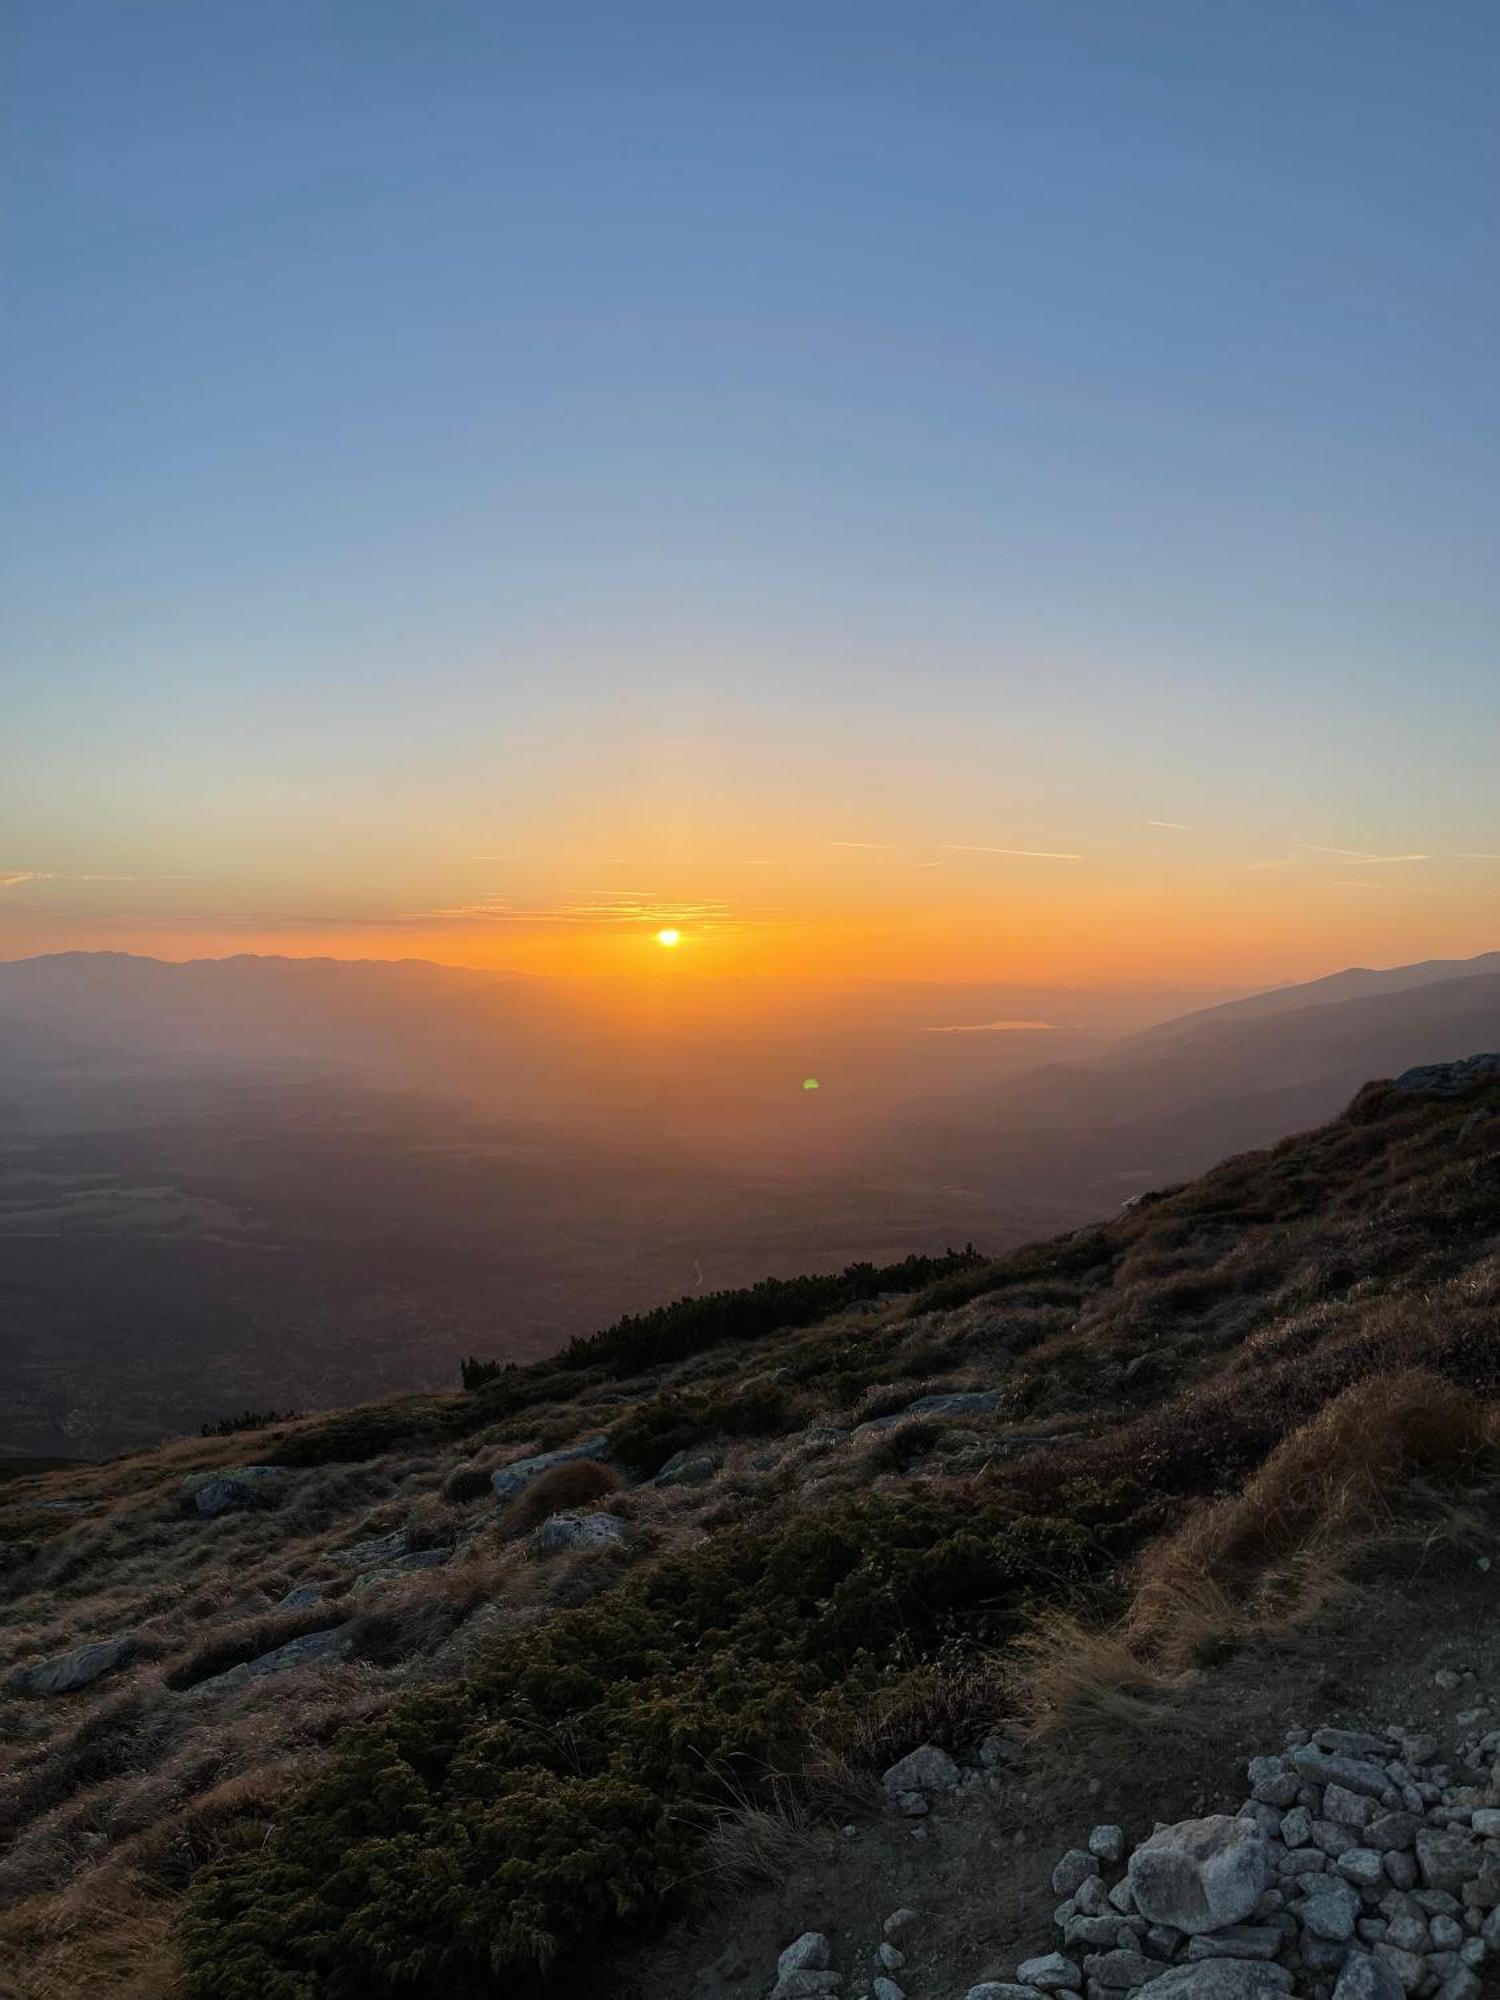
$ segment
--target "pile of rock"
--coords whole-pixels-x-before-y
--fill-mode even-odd
[[[1086,1847],[1065,1853],[1052,1877],[1063,1949],[1020,1963],[1014,1980],[971,1987],[966,2000],[1257,2000],[1297,1993],[1310,2000],[1479,2000],[1479,1969],[1500,1942],[1500,1789],[1456,1782],[1432,1736],[1395,1728],[1382,1735],[1322,1728],[1290,1732],[1283,1752],[1250,1760],[1250,1796],[1236,1817],[1218,1815],[1159,1827],[1126,1858],[1123,1831],[1112,1824],[1095,1828]],[[1478,1772],[1500,1755],[1499,1730],[1464,1748]]]
[[[831,1945],[826,1934],[809,1930],[790,1943],[778,1956],[776,1981],[771,1989],[770,2000],[810,2000],[838,1994],[845,1984],[843,1975],[831,1968]],[[891,1976],[905,1967],[906,1955],[898,1941],[920,1920],[917,1910],[901,1907],[883,1921],[881,1937],[871,1951],[872,1980],[867,1990],[871,2000],[907,2000],[903,1987]]]

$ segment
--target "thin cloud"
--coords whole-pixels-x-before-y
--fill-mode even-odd
[[[1155,819],[1149,819],[1144,822],[1148,827],[1165,830],[1170,830],[1187,832],[1194,830],[1191,826],[1181,823]]]
[[[1383,865],[1421,863],[1429,861],[1432,857],[1426,853],[1381,854],[1360,850],[1351,850],[1340,847],[1298,842],[1296,846],[1300,851],[1334,856],[1358,865]]]
[[[12,888],[29,882],[53,879],[49,874],[37,871],[14,870],[0,872],[0,888]]]
[[[974,1024],[955,1024],[930,1027],[927,1032],[938,1034],[974,1034],[995,1033],[1050,1032],[1056,1031],[1057,1024],[1042,1019],[1000,1019],[992,1021]]]
[[[1005,847],[959,843],[941,843],[945,852],[984,854],[1008,857],[1068,861],[1080,861],[1086,858],[1081,852],[1042,850],[1027,850]]]
[[[896,852],[893,844],[856,840],[838,839],[827,842],[830,847],[850,850]]]
[[[518,905],[505,897],[489,897],[476,902],[435,909],[412,917],[406,921],[469,922],[479,924],[556,926],[638,925],[670,922],[704,928],[732,920],[735,914],[726,903],[715,900],[679,901],[651,892],[595,891],[573,901],[541,906]]]
[[[135,876],[100,872],[64,873],[57,871],[17,870],[0,870],[0,888],[10,888],[33,882],[57,881],[86,883],[109,882],[131,882],[137,880]]]

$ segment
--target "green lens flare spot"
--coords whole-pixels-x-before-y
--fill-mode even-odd
[[[815,1077],[805,1077],[802,1083],[802,1089],[807,1092],[816,1091],[820,1088],[819,1080]]]

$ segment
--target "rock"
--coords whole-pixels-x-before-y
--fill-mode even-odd
[[[279,1600],[273,1608],[279,1611],[307,1608],[321,1601],[323,1594],[322,1585],[309,1583],[294,1587]]]
[[[1471,1824],[1474,1833],[1483,1838],[1500,1838],[1500,1810],[1489,1808],[1480,1808],[1473,1811]]]
[[[1330,1942],[1346,1942],[1353,1936],[1355,1923],[1361,1907],[1358,1895],[1348,1883],[1329,1878],[1326,1886],[1293,1907],[1293,1911],[1312,1935]]]
[[[1057,1992],[1080,1987],[1082,1976],[1079,1967],[1061,1954],[1055,1952],[1027,1960],[1017,1967],[1017,1982],[1032,1986],[1043,1992]]]
[[[1180,1965],[1158,1975],[1139,1990],[1137,2000],[1259,2000],[1262,1995],[1288,1993],[1292,1987],[1292,1975],[1283,1967],[1261,1961],[1220,1959]]]
[[[1426,1960],[1411,1952],[1394,1946],[1388,1941],[1375,1946],[1370,1956],[1391,1971],[1406,1993],[1413,1993],[1426,1978]]]
[[[1490,1909],[1500,1904],[1500,1860],[1488,1856],[1483,1862],[1479,1872],[1474,1878],[1463,1885],[1462,1894],[1464,1904],[1473,1909]]]
[[[1183,1934],[1173,1927],[1165,1925],[1152,1925],[1144,1933],[1143,1944],[1148,1954],[1158,1959],[1169,1960],[1173,1958],[1183,1943]]]
[[[1124,1857],[1125,1839],[1123,1828],[1117,1824],[1107,1823],[1094,1827],[1088,1836],[1087,1851],[1105,1864],[1116,1864]]]
[[[1084,1969],[1091,1981],[1109,1990],[1122,1992],[1136,1989],[1157,1976],[1161,1969],[1158,1963],[1134,1950],[1125,1947],[1086,1958]]]
[[[1074,1895],[1084,1880],[1100,1874],[1098,1859],[1084,1850],[1073,1849],[1065,1853],[1053,1870],[1051,1884],[1054,1893],[1064,1897]]]
[[[914,1909],[903,1906],[885,1919],[882,1928],[886,1938],[893,1938],[901,1935],[920,1921],[920,1913]]]
[[[987,1415],[995,1413],[1001,1405],[1002,1397],[1000,1390],[937,1393],[919,1398],[895,1412],[868,1421],[857,1426],[853,1435],[857,1438],[898,1426],[915,1419],[937,1417]]]
[[[1121,1928],[1119,1918],[1115,1916],[1071,1917],[1061,1923],[1064,1945],[1070,1947],[1084,1946],[1095,1951],[1108,1951],[1118,1944]]]
[[[830,1943],[825,1934],[810,1930],[802,1934],[780,1952],[777,1962],[778,1978],[783,1979],[793,1973],[807,1970],[822,1971],[829,1967],[831,1952]]]
[[[1372,1818],[1365,1829],[1365,1838],[1369,1845],[1384,1852],[1406,1850],[1412,1846],[1421,1823],[1418,1816],[1408,1811],[1392,1811],[1378,1814]]]
[[[1326,1819],[1315,1819],[1312,1825],[1313,1842],[1326,1854],[1335,1860],[1344,1853],[1352,1851],[1360,1845],[1359,1836],[1348,1828]]]
[[[1382,1760],[1389,1757],[1394,1746],[1394,1739],[1364,1731],[1347,1730],[1333,1727],[1322,1727],[1313,1732],[1311,1740],[1316,1747],[1332,1754],[1367,1759]]]
[[[445,1564],[451,1559],[452,1551],[448,1549],[429,1549],[411,1553],[367,1571],[356,1577],[352,1585],[352,1595],[357,1598],[388,1582]]]
[[[1403,2000],[1405,1988],[1388,1962],[1367,1953],[1352,1951],[1347,1955],[1334,1988],[1333,2000]]]
[[[1301,1777],[1313,1785],[1336,1785],[1354,1793],[1368,1796],[1379,1801],[1391,1782],[1379,1764],[1323,1751],[1313,1746],[1301,1746],[1289,1752],[1290,1761]]]
[[[1271,1878],[1271,1858],[1264,1838],[1252,1824],[1220,1815],[1185,1821],[1161,1829],[1135,1849],[1127,1870],[1139,1912],[1150,1922],[1167,1924],[1195,1936],[1247,1918]]]
[[[1269,1960],[1275,1958],[1283,1940],[1283,1932],[1271,1926],[1231,1925],[1218,1932],[1201,1935],[1189,1939],[1185,1956],[1191,1962],[1211,1957],[1225,1957]]]
[[[397,1560],[407,1552],[407,1542],[405,1530],[397,1530],[383,1536],[368,1539],[344,1550],[330,1552],[328,1559],[340,1568],[363,1569]]]
[[[709,1483],[719,1471],[719,1460],[711,1454],[693,1454],[685,1449],[673,1454],[652,1478],[644,1482],[647,1486],[662,1487],[675,1485]]]
[[[1417,1954],[1424,1954],[1430,1946],[1430,1937],[1425,1919],[1415,1914],[1401,1914],[1389,1919],[1385,1942],[1401,1950]]]
[[[1284,1813],[1278,1836],[1288,1848],[1296,1848],[1308,1845],[1311,1841],[1313,1820],[1310,1812],[1305,1807],[1300,1806]]]
[[[1135,1915],[1134,1893],[1127,1876],[1123,1877],[1108,1890],[1107,1902],[1122,1915]]]
[[[833,1995],[843,1984],[843,1976],[836,1971],[807,1969],[800,1969],[792,1972],[778,1979],[771,1991],[770,2000],[817,2000],[817,1996]]]
[[[1401,1073],[1391,1084],[1392,1089],[1403,1093],[1455,1098],[1490,1077],[1500,1073],[1500,1053],[1486,1052],[1465,1059],[1413,1067]]]
[[[1075,1905],[1077,1914],[1088,1917],[1104,1916],[1111,1907],[1109,1890],[1100,1875],[1086,1877],[1080,1884],[1075,1893]]]
[[[1429,1928],[1432,1944],[1435,1949],[1445,1951],[1457,1951],[1464,1942],[1465,1936],[1464,1926],[1453,1917],[1445,1915],[1437,1915],[1432,1918]]]
[[[1325,1790],[1322,1809],[1324,1818],[1355,1830],[1363,1830],[1376,1815],[1379,1809],[1374,1799],[1337,1784],[1329,1784]]]
[[[125,1663],[134,1648],[131,1635],[121,1635],[106,1640],[91,1642],[60,1655],[15,1669],[5,1682],[8,1692],[24,1695],[45,1696],[71,1693],[85,1688]]]
[[[1375,1887],[1384,1880],[1383,1854],[1372,1848],[1356,1848],[1339,1855],[1337,1863],[1338,1872],[1351,1882],[1360,1887]]]
[[[1454,1890],[1479,1873],[1482,1859],[1471,1838],[1456,1832],[1439,1832],[1423,1829],[1415,1838],[1416,1863],[1423,1883],[1429,1888]]]
[[[893,1972],[901,1970],[905,1964],[905,1954],[895,1945],[888,1940],[884,1940],[876,1946],[875,1959],[883,1970]]]
[[[625,1536],[625,1524],[616,1514],[600,1511],[583,1514],[561,1513],[552,1516],[541,1524],[530,1537],[530,1546],[534,1552],[544,1554],[571,1551],[594,1551],[621,1545]]]
[[[1039,1992],[1035,1989],[1011,1982],[986,1981],[969,1988],[963,2000],[1042,2000]]]
[[[978,1752],[979,1762],[987,1769],[993,1769],[1002,1765],[1024,1761],[1024,1751],[1021,1745],[999,1735],[990,1735],[981,1742]]]
[[[930,1802],[924,1793],[916,1791],[909,1791],[893,1794],[894,1802],[898,1811],[905,1817],[918,1818],[926,1816],[931,1810]]]
[[[1481,1983],[1475,1973],[1467,1967],[1463,1967],[1442,1981],[1433,2000],[1478,2000],[1482,1990]]]
[[[185,1692],[192,1697],[218,1696],[234,1692],[254,1680],[307,1665],[340,1660],[347,1656],[351,1645],[351,1627],[346,1624],[296,1638],[265,1654],[197,1683]]]
[[[878,1976],[874,1979],[872,1988],[874,2000],[906,2000],[905,1991],[898,1983],[886,1976]]]
[[[264,1465],[247,1465],[189,1474],[183,1481],[184,1506],[201,1518],[216,1518],[226,1513],[273,1505],[292,1476],[290,1468]]]
[[[892,1797],[913,1793],[924,1798],[949,1795],[960,1787],[962,1774],[952,1758],[940,1748],[929,1744],[915,1749],[886,1770],[881,1779],[882,1788]]]
[[[1384,1866],[1387,1877],[1398,1890],[1412,1890],[1419,1878],[1417,1865],[1413,1854],[1393,1851],[1384,1855]]]
[[[554,1466],[582,1459],[602,1459],[607,1457],[609,1445],[606,1437],[598,1436],[514,1462],[491,1472],[491,1484],[499,1500],[503,1502],[512,1498],[541,1474]]]

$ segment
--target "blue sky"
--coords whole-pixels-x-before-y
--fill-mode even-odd
[[[978,972],[1041,897],[1097,927],[1100,897],[1166,896],[1186,970],[1205,898],[1241,896],[1244,870],[1301,854],[1279,909],[1254,909],[1247,970],[1301,966],[1328,925],[1318,847],[1425,856],[1346,918],[1351,949],[1483,948],[1500,870],[1463,857],[1500,850],[1491,766],[1500,732],[1496,539],[1500,14],[1490,5],[1231,0],[658,6],[17,0],[5,26],[5,731],[0,847],[0,951],[209,926],[373,925],[439,912],[469,957],[458,913],[556,911],[622,865],[659,899],[711,898],[763,921],[879,924]],[[841,877],[840,839],[923,858],[965,844],[1085,853],[1088,895],[1055,881]],[[770,866],[776,887],[747,900],[734,867]]]

